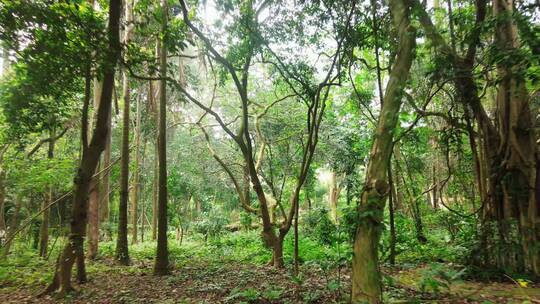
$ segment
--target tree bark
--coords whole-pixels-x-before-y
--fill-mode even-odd
[[[130,90],[130,84],[127,71],[123,70],[123,118],[122,141],[122,150],[120,186],[119,216],[117,241],[116,250],[116,258],[121,265],[125,265],[129,264],[128,240],[128,210],[129,188],[129,161],[130,153],[129,149],[130,115],[130,105],[131,101]],[[124,35],[124,44],[130,44],[133,26],[132,0],[125,1],[125,16],[127,25]]]
[[[157,153],[159,144],[157,139],[155,142],[155,147],[156,155],[154,155],[154,163],[152,191],[152,240],[156,241],[157,237],[157,231],[158,199],[158,183],[159,165]]]
[[[46,290],[50,292],[58,290],[61,295],[72,290],[71,279],[71,275],[72,267],[77,257],[83,257],[83,246],[87,216],[87,207],[89,190],[91,178],[97,167],[100,156],[105,147],[107,135],[110,131],[106,122],[111,110],[112,91],[114,82],[115,67],[120,55],[119,24],[121,5],[121,1],[117,0],[110,0],[109,5],[108,38],[109,49],[105,50],[106,54],[106,61],[103,67],[103,88],[101,98],[97,112],[97,119],[90,144],[83,149],[82,157],[79,168],[74,180],[72,216],[68,241],[65,246],[59,257],[54,276],[53,281]]]
[[[99,220],[101,223],[105,223],[109,222],[110,206],[110,176],[111,168],[102,173],[102,183],[101,188],[100,202],[99,206],[100,210]],[[109,132],[106,140],[106,144],[103,157],[102,168],[110,168],[111,162],[111,151],[112,139],[111,132]],[[110,112],[107,123],[111,129],[112,117]],[[107,237],[110,238],[112,237],[107,231]]]
[[[498,122],[500,138],[499,152],[501,161],[500,166],[504,168],[504,175],[501,181],[502,190],[505,209],[505,217],[509,218],[515,215],[507,213],[517,211],[520,238],[523,254],[523,259],[525,270],[536,275],[540,275],[540,247],[538,241],[540,234],[537,227],[539,219],[535,194],[536,180],[536,162],[537,148],[531,111],[529,105],[529,97],[526,86],[526,80],[522,72],[524,67],[515,60],[511,61],[499,60],[497,64],[498,76],[500,80],[497,93]],[[504,52],[510,55],[520,48],[517,27],[512,18],[514,0],[494,0],[493,5],[493,14],[498,20],[495,33],[495,43],[499,52]]]
[[[337,216],[338,202],[340,190],[338,186],[336,174],[333,170],[330,173],[329,189],[328,194],[328,201],[330,212],[330,218],[333,223],[336,224],[338,219],[337,220],[338,214]]]
[[[91,261],[97,256],[99,237],[99,222],[100,190],[101,179],[97,178],[98,179],[92,179],[90,183],[90,189],[88,207],[88,251],[87,256]],[[93,105],[97,112],[101,98],[102,84],[96,76],[93,81]],[[98,169],[99,167],[99,161],[98,163]]]
[[[389,211],[390,233],[390,240],[389,244],[390,248],[389,257],[388,259],[391,265],[395,265],[396,251],[396,236],[395,221],[394,217],[395,217],[394,201],[396,196],[395,193],[395,189],[392,171],[391,160],[388,166],[388,177],[390,194],[388,195],[389,207]]]
[[[123,111],[123,118],[122,141],[121,153],[122,157],[121,162],[120,191],[120,197],[118,209],[118,229],[116,249],[116,258],[121,265],[125,265],[129,264],[128,239],[128,208],[129,186],[129,139],[130,117],[130,96],[129,81],[126,70],[123,75],[123,100],[124,104]]]
[[[389,4],[394,27],[398,34],[398,47],[396,59],[390,73],[373,143],[358,210],[360,219],[356,230],[352,268],[352,284],[351,299],[353,303],[365,302],[372,303],[382,303],[382,285],[378,258],[378,249],[383,223],[383,212],[386,200],[389,193],[388,172],[393,145],[393,134],[395,130],[402,101],[403,91],[407,81],[413,57],[415,45],[415,29],[411,26],[409,18],[410,8],[401,0],[391,0]]]
[[[157,250],[154,271],[154,275],[164,275],[169,273],[169,267],[167,233],[167,202],[168,198],[167,187],[167,173],[166,150],[166,103],[167,99],[166,92],[167,60],[167,52],[165,36],[168,25],[168,11],[167,0],[161,0],[162,11],[161,30],[163,36],[161,41],[160,56],[160,68],[159,70],[161,79],[160,84],[159,114],[158,151],[159,172],[158,187],[158,220],[157,243]]]
[[[299,204],[295,205],[294,226],[294,272],[295,276],[298,276],[299,272],[299,235],[298,226],[299,208]]]
[[[135,161],[133,173],[133,179],[131,204],[132,208],[131,220],[132,224],[132,243],[137,243],[137,238],[138,210],[138,194],[140,185],[139,184],[139,168],[141,156],[140,149],[141,123],[141,111],[140,98],[137,98],[136,111],[136,119],[135,142]]]

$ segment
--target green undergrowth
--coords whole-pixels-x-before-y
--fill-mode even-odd
[[[235,262],[262,265],[266,264],[270,261],[272,254],[271,250],[265,247],[257,231],[245,231],[225,234],[219,237],[212,238],[205,241],[203,237],[196,234],[185,238],[181,244],[173,239],[169,239],[169,260],[178,266],[187,265],[194,260],[199,260],[207,262]],[[333,246],[323,245],[315,240],[305,237],[299,237],[299,254],[301,263],[328,263],[332,261],[342,261],[350,257],[351,251],[347,245]],[[154,261],[156,246],[153,241],[145,241],[129,246],[130,258],[135,261]],[[294,238],[291,233],[284,241],[284,258],[286,263],[293,264]],[[114,257],[116,242],[100,242],[100,257]]]

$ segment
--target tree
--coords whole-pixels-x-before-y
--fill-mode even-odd
[[[168,25],[168,9],[167,0],[161,0],[161,6],[162,14],[161,27],[162,39],[160,42],[160,60],[159,71],[161,79],[160,81],[159,110],[158,143],[158,198],[157,203],[158,207],[157,240],[157,250],[154,271],[154,275],[164,275],[169,273],[169,263],[168,252],[167,231],[168,227],[167,222],[167,203],[168,199],[167,186],[166,133],[166,107],[167,97],[166,93],[167,75],[167,44],[166,36]]]
[[[129,77],[127,71],[124,71],[123,76],[123,100],[124,104],[123,111],[122,148],[120,197],[119,208],[119,215],[118,232],[116,252],[116,256],[120,264],[125,265],[129,264],[128,241],[128,210],[129,188],[129,158],[130,150],[129,146],[130,120],[130,106],[131,102]],[[124,44],[128,45],[132,38],[133,24],[133,10],[131,1],[127,1],[125,7],[125,12],[127,27],[124,36]]]
[[[406,2],[399,0],[391,0],[389,4],[394,28],[397,33],[397,49],[395,61],[391,69],[388,83],[385,92],[374,139],[366,172],[366,176],[358,208],[358,214],[359,220],[355,235],[352,277],[352,287],[351,296],[352,302],[366,301],[370,303],[382,303],[382,287],[378,256],[378,248],[383,222],[383,212],[389,192],[388,176],[387,176],[393,145],[393,135],[395,131],[404,90],[412,63],[414,55],[415,41],[415,30],[410,21],[410,8]]]
[[[103,67],[103,84],[100,103],[97,112],[97,118],[90,143],[86,139],[85,129],[82,133],[83,151],[78,171],[74,180],[72,219],[67,243],[58,258],[53,280],[47,288],[48,293],[57,290],[60,294],[64,294],[72,290],[71,281],[71,269],[77,258],[83,263],[83,241],[86,225],[88,192],[92,176],[98,164],[99,158],[105,147],[107,135],[110,131],[107,122],[111,108],[112,94],[114,83],[115,66],[119,58],[120,52],[119,25],[121,2],[117,0],[111,0],[109,4],[108,39],[109,49],[105,51],[106,55]],[[86,85],[85,100],[86,108],[89,101],[89,85]],[[87,84],[89,79],[87,75]]]
[[[281,57],[270,48],[269,41],[256,30],[258,25],[258,16],[261,10],[266,8],[265,4],[254,9],[254,3],[248,2],[240,5],[241,18],[238,35],[244,37],[239,47],[244,51],[232,62],[214,47],[211,40],[192,23],[185,2],[181,1],[182,12],[184,21],[191,31],[203,42],[211,58],[221,65],[231,79],[237,91],[241,109],[240,122],[237,132],[233,131],[217,112],[202,103],[186,91],[179,88],[188,99],[216,120],[225,133],[234,141],[241,153],[249,180],[256,195],[259,205],[256,209],[250,205],[248,194],[242,188],[232,172],[216,153],[210,152],[230,177],[240,198],[241,206],[249,212],[259,215],[263,223],[261,236],[266,245],[273,250],[272,265],[278,268],[284,267],[283,254],[283,242],[292,225],[303,185],[306,179],[317,143],[319,130],[332,86],[336,86],[341,74],[340,67],[344,42],[348,32],[354,4],[344,10],[342,28],[336,39],[336,51],[330,59],[330,64],[321,82],[313,84],[313,72],[303,64],[294,65],[285,63]],[[269,56],[262,61],[273,66],[279,76],[283,78],[286,86],[292,95],[277,99],[264,109],[259,115],[264,115],[272,105],[290,97],[295,97],[306,104],[306,129],[304,135],[300,161],[296,178],[289,200],[290,207],[289,212],[283,212],[283,223],[274,223],[269,198],[265,193],[260,175],[260,165],[263,159],[266,144],[263,137],[256,131],[260,142],[258,151],[255,156],[255,145],[250,132],[250,113],[249,106],[251,102],[248,96],[251,65],[259,48],[258,43],[265,47]],[[278,232],[274,231],[277,225]]]

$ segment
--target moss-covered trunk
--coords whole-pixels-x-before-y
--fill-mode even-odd
[[[365,302],[374,303],[382,303],[382,285],[378,262],[378,246],[383,226],[383,212],[386,200],[390,191],[387,174],[393,146],[393,134],[395,130],[402,101],[403,91],[407,81],[414,54],[415,42],[415,30],[410,24],[409,17],[410,9],[402,0],[391,0],[389,4],[395,29],[397,33],[397,55],[391,71],[384,98],[372,147],[363,190],[361,196],[358,210],[359,214],[359,220],[356,232],[354,246],[354,254],[352,264],[352,284],[351,299],[353,303]]]
[[[495,43],[498,50],[508,55],[497,62],[497,69],[499,84],[497,93],[498,123],[501,142],[499,148],[500,167],[504,170],[504,175],[500,178],[505,218],[517,217],[524,267],[526,271],[540,275],[540,249],[538,245],[538,224],[539,218],[535,193],[536,181],[536,159],[537,149],[532,116],[529,106],[529,98],[526,86],[525,71],[526,67],[521,65],[523,61],[516,61],[512,55],[520,48],[517,27],[512,16],[514,0],[494,0],[493,5],[493,13],[498,19],[495,34]]]

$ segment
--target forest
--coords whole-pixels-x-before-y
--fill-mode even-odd
[[[540,1],[531,0],[0,0],[0,303],[470,303],[540,303]]]

